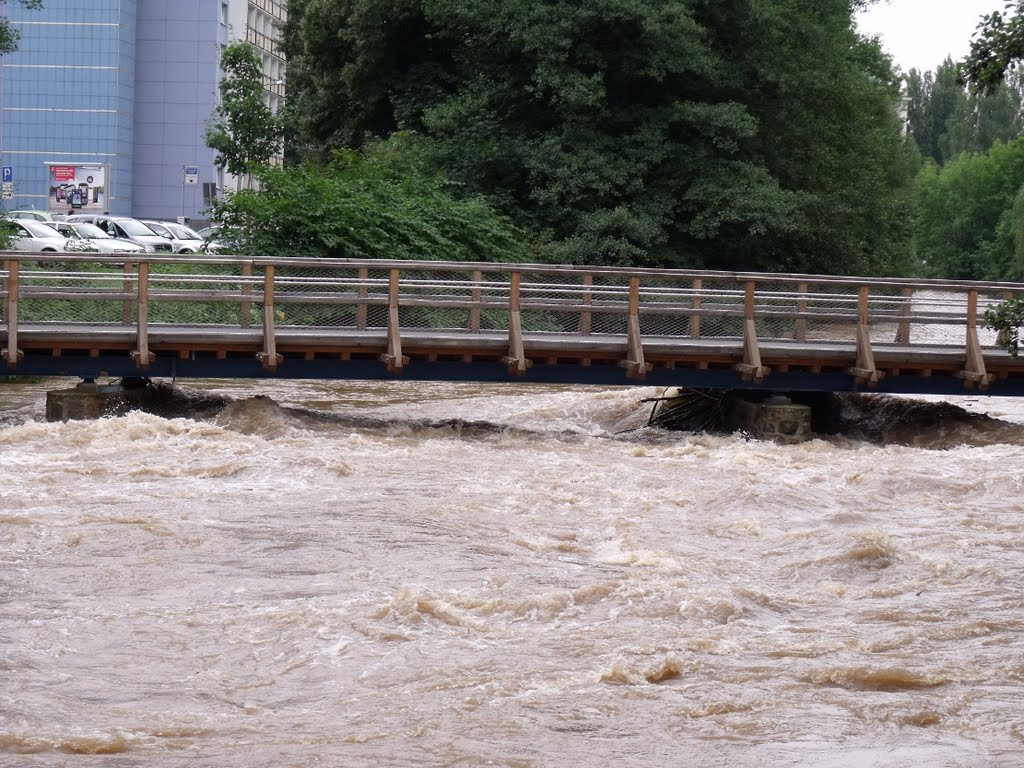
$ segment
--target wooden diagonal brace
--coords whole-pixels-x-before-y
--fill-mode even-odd
[[[865,286],[860,288],[858,304],[858,323],[856,333],[856,344],[857,356],[855,365],[847,371],[855,377],[858,384],[866,384],[870,387],[875,386],[884,376],[884,372],[879,372],[876,368],[870,340],[869,309],[868,303],[869,295],[869,289]]]
[[[0,356],[7,362],[7,366],[12,369],[16,368],[20,360],[24,357],[24,353],[18,348],[18,324],[19,264],[18,260],[10,259],[6,265],[8,274],[4,313],[7,325],[7,346],[0,352]]]
[[[507,367],[509,375],[523,376],[533,363],[525,357],[524,345],[521,327],[520,304],[520,290],[521,274],[514,271],[511,275],[510,289],[509,328],[509,350],[507,355],[502,358],[502,363]]]
[[[968,310],[966,336],[966,357],[965,368],[956,375],[963,380],[967,389],[977,386],[979,390],[987,390],[990,383],[996,377],[987,373],[979,339],[977,333],[977,303],[978,295],[977,290],[970,290],[968,297]]]
[[[149,351],[148,344],[148,279],[149,263],[140,261],[137,284],[137,349],[130,354],[139,369],[146,370],[155,359],[155,355]]]
[[[743,361],[733,367],[740,372],[744,381],[752,381],[760,384],[770,372],[769,368],[762,366],[758,344],[754,314],[754,297],[755,285],[753,281],[748,281],[745,290],[745,311]]]
[[[639,277],[633,276],[630,280],[629,309],[627,335],[627,359],[619,363],[627,370],[627,378],[642,380],[654,366],[645,362],[641,335],[639,311]]]
[[[274,293],[274,275],[275,269],[273,265],[265,265],[264,280],[263,311],[264,346],[263,351],[257,354],[257,358],[261,363],[264,369],[273,372],[283,360],[282,356],[276,353]]]
[[[388,373],[399,374],[403,372],[404,366],[409,363],[409,357],[402,355],[402,345],[400,331],[399,298],[399,269],[391,269],[389,275],[389,305],[388,328],[388,345],[387,352],[379,356],[381,362],[385,363]]]

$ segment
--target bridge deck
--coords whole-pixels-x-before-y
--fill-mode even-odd
[[[1,338],[7,374],[128,375],[379,378],[389,377],[707,386],[748,386],[775,389],[875,389],[882,391],[960,392],[977,389],[1003,394],[1024,394],[1024,363],[996,346],[994,334],[977,321],[984,308],[1015,294],[1022,286],[807,276],[438,263],[161,258],[122,263],[58,256],[58,267],[41,268],[28,257],[8,255],[3,273]]]

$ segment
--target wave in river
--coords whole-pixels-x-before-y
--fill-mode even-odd
[[[242,433],[271,438],[299,430],[333,429],[343,427],[415,434],[427,432],[449,433],[464,438],[482,438],[497,434],[542,434],[546,436],[583,436],[659,442],[687,432],[730,433],[719,420],[702,415],[697,430],[690,424],[677,425],[677,429],[649,426],[649,398],[637,397],[637,389],[592,393],[586,390],[535,397],[514,396],[525,401],[535,418],[524,418],[521,411],[511,411],[506,404],[479,412],[479,418],[417,418],[414,405],[403,409],[370,408],[336,412],[282,405],[265,395],[236,399],[158,383],[145,410],[166,418],[181,417],[216,421],[219,425]],[[941,450],[963,445],[1024,444],[1024,425],[969,410],[953,403],[879,394],[823,393],[793,397],[813,407],[815,436],[839,442],[850,441]]]

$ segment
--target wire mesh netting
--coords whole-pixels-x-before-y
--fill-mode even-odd
[[[858,323],[866,320],[872,343],[964,347],[970,309],[968,289],[880,282],[860,284],[834,278],[809,279],[759,277],[756,281],[717,273],[658,273],[551,267],[516,271],[513,265],[353,264],[296,262],[276,261],[270,283],[277,327],[380,330],[388,327],[394,302],[401,329],[507,333],[516,296],[523,333],[575,336],[626,336],[633,302],[639,315],[641,337],[662,339],[743,338],[745,317],[752,312],[758,339],[850,343],[856,340]],[[264,263],[226,260],[166,259],[148,264],[148,320],[151,324],[246,327],[261,324],[268,278]],[[139,265],[56,258],[46,262],[19,258],[17,318],[24,323],[132,325],[138,321]],[[1003,289],[979,290],[975,313],[981,345],[991,348],[997,345],[996,333],[985,326],[984,311],[1009,297]],[[7,306],[3,301],[1,322],[6,322]],[[2,272],[5,290],[11,275]]]

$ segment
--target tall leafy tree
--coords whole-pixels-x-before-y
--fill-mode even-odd
[[[918,199],[914,243],[917,252],[931,274],[940,277],[964,279],[1019,279],[1021,275],[1016,255],[1016,230],[1019,225],[1017,199],[1024,180],[1024,137],[1008,144],[995,143],[987,153],[964,153],[942,167],[931,165],[922,170],[918,180]]]
[[[12,27],[5,15],[0,17],[0,54],[10,53],[16,50],[20,39],[20,35],[19,31]],[[42,0],[14,0],[27,9],[40,9],[43,5]]]
[[[896,111],[897,86],[891,63],[874,43],[855,36],[849,0],[606,0],[542,3],[530,0],[295,0],[288,34],[290,85],[299,147],[346,147],[402,129],[425,135],[428,158],[470,191],[480,193],[544,239],[543,256],[557,261],[780,269],[889,271],[897,243],[906,235],[903,211],[913,162],[901,139]]]
[[[1024,0],[1006,1],[1004,11],[995,11],[982,17],[978,31],[971,43],[971,52],[961,66],[962,77],[975,91],[990,91],[1003,81],[1007,72],[1024,57]]]
[[[908,132],[924,155],[940,165],[956,157],[963,152],[985,152],[997,141],[1010,142],[1022,133],[1022,82],[1020,74],[1010,73],[1006,81],[984,92],[966,89],[960,79],[958,65],[948,57],[934,72],[911,70],[906,79],[908,103]]]
[[[220,62],[223,76],[218,85],[220,97],[205,136],[207,145],[216,152],[215,163],[237,177],[249,180],[256,169],[268,165],[281,146],[281,123],[264,102],[262,62],[254,46],[244,41],[234,41],[226,46],[222,52]]]

